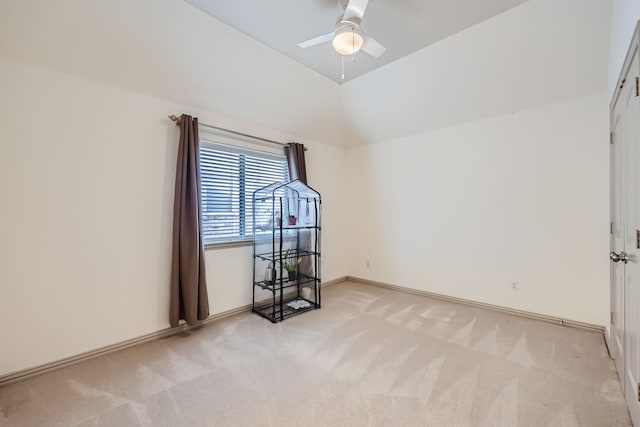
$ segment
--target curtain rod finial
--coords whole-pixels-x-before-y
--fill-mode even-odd
[[[179,125],[181,121],[181,117],[179,117],[175,115],[171,115],[167,117],[172,121],[176,122],[176,125]]]

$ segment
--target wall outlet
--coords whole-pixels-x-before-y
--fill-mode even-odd
[[[514,280],[512,281],[511,281],[509,286],[511,290],[516,291],[520,290],[519,289],[519,282]]]

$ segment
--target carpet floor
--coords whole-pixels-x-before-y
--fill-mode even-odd
[[[602,334],[559,326],[501,313],[355,283],[346,282],[323,289],[323,308],[274,324],[250,312],[207,324],[198,330],[106,355],[0,389],[0,426],[426,426],[631,426],[613,362],[607,354]]]

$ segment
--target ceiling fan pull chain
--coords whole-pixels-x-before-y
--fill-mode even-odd
[[[355,44],[355,32],[352,32],[352,44],[353,50],[352,59],[352,63],[356,64],[355,63],[355,55],[356,51]],[[352,26],[352,31],[356,31],[355,30]]]
[[[352,55],[356,54],[355,53],[355,31],[353,26],[351,27],[352,43]]]
[[[342,68],[341,69],[341,77],[343,81],[345,76],[344,73],[344,55],[340,55],[341,57]]]

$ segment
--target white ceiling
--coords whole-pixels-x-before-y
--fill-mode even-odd
[[[349,57],[345,57],[345,82],[367,73],[516,6],[527,0],[370,0],[362,24],[362,29],[386,47],[386,52],[376,59],[361,51],[355,55],[355,62]],[[260,0],[184,0],[230,26],[338,83],[342,83],[341,76],[341,56],[333,50],[330,43],[304,49],[297,47],[298,42],[333,31],[336,20],[342,12],[336,0],[281,0],[277,2]]]

